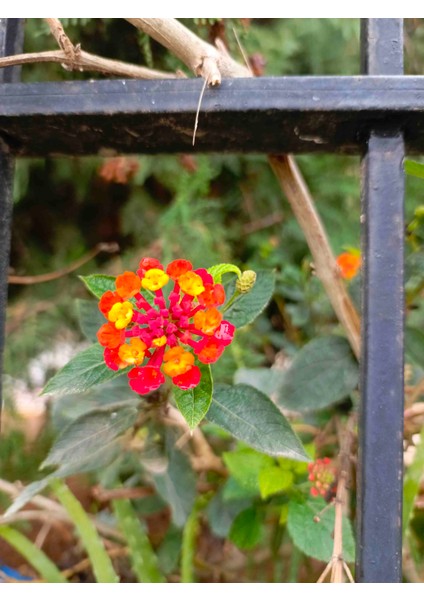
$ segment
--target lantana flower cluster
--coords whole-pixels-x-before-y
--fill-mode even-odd
[[[313,484],[310,491],[311,495],[315,497],[320,496],[325,497],[330,493],[335,492],[335,480],[336,476],[334,464],[330,458],[326,457],[317,459],[312,463],[308,463],[308,470],[309,474],[308,478]]]
[[[143,258],[136,273],[127,271],[116,278],[116,291],[106,291],[100,299],[99,309],[108,321],[97,332],[98,341],[104,348],[104,361],[111,370],[133,367],[128,373],[130,387],[139,394],[143,395],[158,389],[165,381],[165,375],[171,378],[173,384],[184,390],[194,388],[200,383],[201,372],[197,362],[205,364],[215,363],[233,339],[235,327],[224,319],[218,308],[225,303],[225,292],[221,283],[215,283],[213,277],[204,269],[195,270],[189,261],[182,259],[172,261],[165,269],[156,258]],[[166,298],[162,289],[172,279],[174,283],[173,289]],[[141,293],[144,289],[150,292],[151,302]]]

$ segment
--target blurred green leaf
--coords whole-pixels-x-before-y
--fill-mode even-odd
[[[118,404],[102,410],[97,410],[84,414],[69,425],[58,437],[41,467],[72,465],[84,464],[87,459],[105,451],[106,447],[118,437],[132,426],[137,418],[138,412],[136,408]]]
[[[207,515],[209,524],[212,531],[216,536],[223,538],[228,536],[231,526],[235,518],[239,513],[250,505],[250,501],[245,494],[242,498],[233,500],[226,500],[224,497],[223,488],[221,488],[212,499],[208,505],[207,510]]]
[[[224,453],[223,456],[224,461],[234,479],[246,490],[251,493],[259,494],[259,477],[262,470],[270,468],[274,465],[274,461],[271,457],[249,448],[243,448],[236,451]]]
[[[240,548],[246,550],[253,548],[261,541],[263,533],[262,521],[259,512],[254,506],[241,512],[235,519],[230,529],[229,538],[232,542]]]
[[[272,466],[263,470],[259,473],[259,486],[262,499],[266,499],[271,495],[288,490],[294,484],[294,474],[290,471],[281,469],[281,467]]]
[[[405,330],[405,350],[407,357],[413,361],[416,364],[424,368],[424,333],[419,329],[407,326]]]
[[[424,164],[408,159],[405,159],[403,165],[404,163],[404,168],[406,175],[410,175],[415,177],[424,178]]]
[[[289,533],[295,545],[306,555],[324,562],[329,562],[333,552],[333,540],[335,512],[334,506],[329,507],[323,498],[310,499],[306,502],[302,503],[294,499],[290,501],[287,524]],[[342,525],[343,533],[343,557],[346,562],[353,562],[355,558],[355,545],[351,522],[344,516]],[[319,520],[314,522],[314,517],[319,514]]]
[[[193,507],[196,495],[196,479],[192,470],[189,458],[175,447],[175,438],[168,434],[167,445],[167,450],[168,462],[166,470],[158,473],[152,471],[152,476],[157,490],[159,494],[169,505],[171,509],[173,523],[178,527],[183,527]]]
[[[105,319],[101,312],[99,311],[97,303],[89,300],[77,299],[77,313],[80,327],[82,332],[89,341],[96,343],[97,341],[97,333],[100,327],[105,323]]]
[[[51,378],[43,390],[41,394],[61,394],[79,392],[83,392],[94,386],[113,379],[127,372],[129,369],[114,371],[108,368],[104,361],[103,354],[104,350],[99,344],[95,344],[81,352],[73,358],[57,373]]]
[[[420,441],[416,447],[413,460],[406,470],[404,479],[403,498],[403,518],[402,523],[403,535],[408,528],[411,519],[413,515],[415,499],[419,491],[420,485],[424,471],[424,427],[420,433]]]
[[[263,453],[275,456],[284,456],[302,461],[309,460],[300,441],[292,429],[286,418],[269,398],[254,388],[243,384],[234,386],[220,384],[216,386],[212,402],[206,418],[212,422],[218,425],[240,440]]]
[[[346,339],[338,336],[327,336],[314,339],[303,347],[296,355],[290,368],[286,373],[281,387],[278,394],[278,401],[281,406],[290,410],[303,411],[318,410],[339,402],[357,387],[358,381],[358,366]]]

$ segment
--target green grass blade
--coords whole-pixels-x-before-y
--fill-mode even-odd
[[[119,583],[119,578],[114,569],[110,558],[106,551],[94,525],[80,503],[75,497],[64,482],[58,480],[54,480],[51,486],[56,496],[69,515],[87,552],[97,583]]]
[[[29,562],[32,567],[39,573],[42,579],[49,583],[69,583],[52,561],[47,557],[45,553],[36,546],[20,532],[8,526],[4,525],[0,527],[0,537],[2,538]]]
[[[118,499],[113,502],[113,506],[119,527],[127,542],[129,550],[129,555],[133,571],[140,583],[162,583],[167,582],[159,569],[157,558],[152,548],[144,527],[138,518],[130,501],[126,499]]]

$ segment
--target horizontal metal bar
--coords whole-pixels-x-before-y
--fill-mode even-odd
[[[194,152],[291,152],[295,153],[326,152],[356,153],[364,151],[371,130],[380,128],[404,131],[407,152],[424,152],[424,77],[384,76],[352,77],[291,77],[224,80],[220,87],[207,89],[201,105],[195,148],[191,147],[194,119],[202,84],[200,80],[175,80],[151,81],[119,80],[0,85],[0,136],[8,142],[13,153],[20,156],[54,154],[94,154],[110,148],[119,152],[146,153]]]

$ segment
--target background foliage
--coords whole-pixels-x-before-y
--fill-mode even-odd
[[[61,269],[102,242],[117,242],[120,250],[112,255],[103,253],[77,271],[78,276],[100,271],[112,275],[136,267],[141,256],[158,256],[165,263],[181,255],[200,267],[229,261],[243,268],[276,270],[274,298],[260,317],[239,332],[235,341],[212,371],[221,385],[215,399],[225,401],[225,385],[254,386],[256,394],[271,395],[295,426],[311,456],[337,455],[334,420],[343,419],[357,402],[357,367],[321,286],[314,274],[309,250],[264,156],[248,155],[139,156],[127,158],[128,173],[119,179],[109,157],[24,159],[17,162],[11,264],[14,274],[37,274]],[[305,514],[319,512],[325,500],[310,499],[306,464],[268,455],[269,448],[234,441],[213,412],[203,430],[215,451],[223,458],[225,470],[195,475],[185,452],[179,448],[175,433],[160,423],[144,429],[145,406],[135,423],[135,396],[117,379],[100,388],[52,398],[46,413],[39,409],[38,393],[50,376],[94,334],[88,292],[75,274],[34,286],[11,286],[5,364],[8,407],[6,432],[0,442],[1,478],[29,483],[41,477],[36,468],[46,457],[50,440],[90,411],[89,427],[104,426],[121,402],[121,421],[112,425],[103,449],[90,449],[92,464],[79,464],[79,471],[90,471],[85,480],[73,480],[74,491],[87,511],[110,520],[126,536],[130,558],[118,557],[113,566],[128,581],[258,581],[314,581],[331,555],[331,510],[320,522],[321,531],[301,527]],[[242,61],[234,30],[259,75],[359,74],[359,21],[351,19],[190,19],[183,22],[207,40],[220,35],[236,58]],[[318,155],[299,157],[299,163],[313,195],[336,255],[350,247],[359,248],[359,159],[355,157]],[[422,180],[408,175],[406,204],[407,292],[407,384],[412,387],[422,379],[424,364],[423,240]],[[63,19],[69,38],[96,54],[170,70],[181,68],[179,62],[122,19]],[[422,447],[407,474],[409,510],[405,527],[406,573],[409,580],[423,579],[423,505],[414,504],[419,490]],[[406,21],[406,71],[421,74],[424,57],[423,22],[418,19]],[[92,74],[68,72],[47,64],[23,67],[23,81],[87,79]],[[41,19],[28,19],[25,51],[55,49],[55,43]],[[118,484],[145,491],[133,501],[117,499],[111,504],[92,495],[93,484],[105,490]],[[78,558],[62,552],[52,553],[48,541],[44,547],[62,571]],[[407,425],[406,445],[415,448],[421,423],[418,419]],[[352,528],[346,523],[345,559],[352,562],[354,549]],[[47,456],[46,466],[60,465],[64,476],[74,471],[55,454]],[[35,434],[28,425],[37,409],[43,432]],[[351,294],[359,306],[360,276],[350,283]],[[320,372],[315,360],[325,355],[334,368]],[[93,579],[91,569],[74,576],[81,581]],[[107,577],[114,578],[111,565],[100,557]],[[21,530],[34,540],[38,532],[30,525]],[[134,425],[131,440],[120,435]],[[93,572],[99,559],[94,548]],[[128,519],[134,526],[129,536]],[[315,368],[317,380],[310,381]]]

